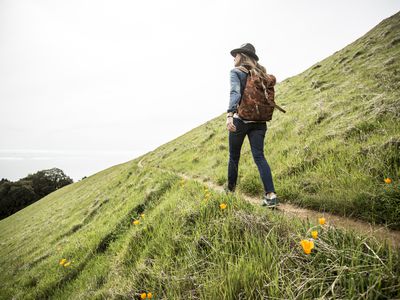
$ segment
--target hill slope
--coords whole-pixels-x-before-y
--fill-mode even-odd
[[[271,167],[277,192],[286,201],[306,207],[360,218],[372,222],[385,223],[394,228],[400,228],[400,194],[399,190],[400,160],[400,61],[400,13],[384,21],[361,38],[300,74],[284,81],[277,86],[277,100],[288,112],[284,114],[275,112],[273,121],[268,124],[265,146],[266,157]],[[151,165],[158,165],[163,168],[205,176],[222,185],[227,179],[228,149],[224,114],[205,124],[162,146],[152,153],[146,161]],[[239,166],[239,189],[244,193],[261,196],[263,189],[256,166],[252,159],[249,143],[246,138]],[[389,186],[383,180],[388,177],[394,181]]]
[[[291,299],[296,298],[399,298],[400,258],[399,250],[352,231],[344,231],[318,224],[316,219],[305,222],[249,204],[238,195],[219,194],[194,181],[182,182],[176,171],[209,178],[218,183],[226,182],[227,140],[224,114],[139,158],[110,168],[57,191],[0,222],[1,241],[0,256],[0,298],[5,299],[53,298],[58,299],[134,299],[142,292],[152,292],[155,299],[257,299],[262,297]],[[397,225],[399,201],[399,126],[395,119],[399,117],[399,34],[400,14],[396,14],[347,47],[302,73],[281,83],[277,88],[278,100],[289,112],[285,115],[277,113],[268,130],[265,154],[271,165],[278,192],[287,201],[310,207]],[[256,195],[262,193],[261,184],[246,141],[241,163],[239,187],[244,193]],[[317,230],[319,235],[311,254],[305,254],[300,245],[301,239],[309,239],[312,230]],[[392,177],[392,184],[383,184],[383,177]],[[72,263],[68,266],[58,264],[62,258]],[[228,206],[224,209],[219,208],[222,203]]]

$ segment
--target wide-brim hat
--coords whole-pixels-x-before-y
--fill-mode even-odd
[[[259,59],[255,52],[255,48],[252,44],[248,43],[246,43],[242,45],[238,48],[231,50],[231,52],[230,52],[233,57],[238,53],[244,53],[250,56],[256,60],[257,62]]]

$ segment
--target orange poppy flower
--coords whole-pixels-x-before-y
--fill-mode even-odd
[[[222,202],[219,206],[221,210],[222,210],[226,209],[227,205],[228,204],[223,203]]]
[[[72,262],[68,262],[64,264],[64,267],[68,267],[71,263]]]
[[[314,248],[314,242],[309,240],[301,240],[301,242],[300,243],[303,249],[304,253],[308,255],[310,254],[312,249]]]
[[[389,178],[385,178],[384,181],[385,183],[389,184],[393,181]]]
[[[318,231],[311,231],[311,234],[314,239],[317,239],[318,237]]]

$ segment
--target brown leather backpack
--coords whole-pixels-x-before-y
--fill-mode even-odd
[[[244,91],[238,106],[238,113],[239,117],[246,120],[259,121],[271,121],[275,107],[286,114],[286,111],[276,104],[274,100],[275,98],[275,94],[274,87],[276,83],[276,79],[274,75],[268,74],[266,78],[263,78],[255,69],[248,69],[244,66],[240,66],[239,69],[247,73],[247,79]]]

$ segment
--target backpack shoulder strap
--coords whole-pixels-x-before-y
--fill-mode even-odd
[[[286,111],[274,102],[270,101],[270,100],[267,93],[266,88],[263,81],[261,81],[261,86],[262,84],[263,89],[266,99],[267,102],[271,105],[277,108],[284,113],[286,113]]]

